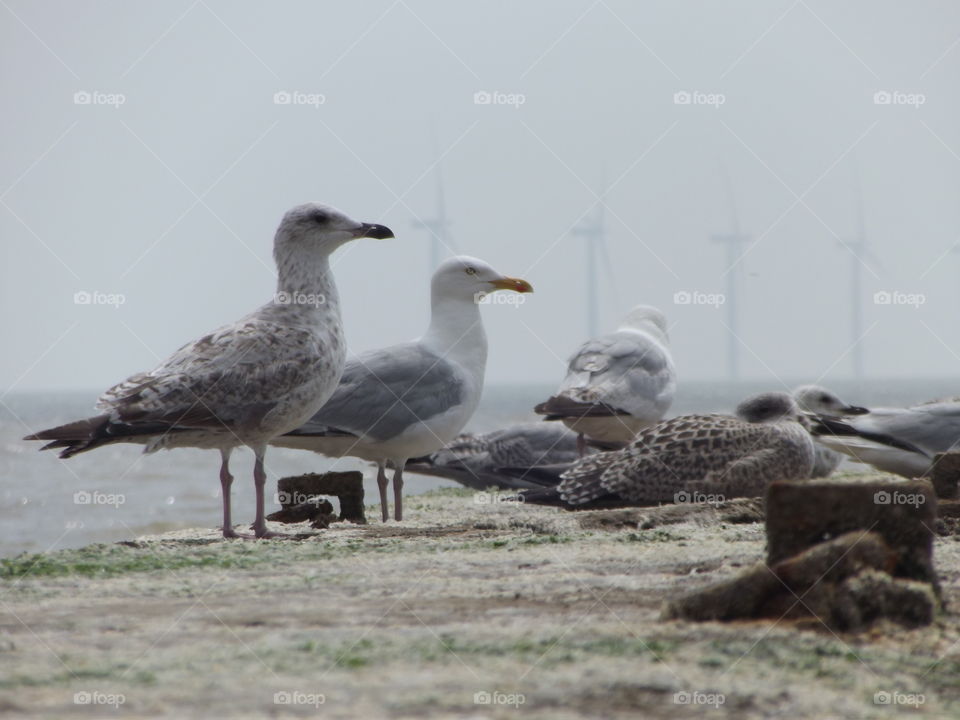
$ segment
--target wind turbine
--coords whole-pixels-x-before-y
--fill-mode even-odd
[[[415,219],[412,224],[414,228],[426,230],[430,238],[429,272],[431,275],[438,265],[444,248],[449,249],[454,247],[452,236],[449,229],[451,224],[447,214],[441,164],[440,159],[435,164],[436,198],[436,213],[433,218],[425,219]],[[434,137],[434,155],[436,156],[436,143]]]
[[[571,231],[572,236],[584,239],[586,252],[587,326],[588,337],[597,337],[600,331],[599,322],[599,266],[602,261],[615,300],[619,305],[619,294],[616,287],[612,264],[607,247],[607,231],[605,221],[605,202],[606,189],[603,190],[594,207],[592,214],[584,217]]]
[[[731,223],[732,231],[728,233],[711,235],[710,240],[726,246],[726,256],[727,269],[724,275],[726,279],[726,288],[725,301],[728,331],[727,360],[728,380],[733,381],[740,380],[740,342],[739,313],[738,309],[740,284],[742,277],[740,265],[744,245],[749,243],[751,237],[742,233],[736,199],[731,180],[725,166],[721,168],[725,181],[728,202],[731,212]]]

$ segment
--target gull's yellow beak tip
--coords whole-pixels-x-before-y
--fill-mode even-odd
[[[509,290],[520,293],[533,293],[533,288],[531,284],[525,280],[517,278],[508,277],[504,277],[491,283],[496,289]]]

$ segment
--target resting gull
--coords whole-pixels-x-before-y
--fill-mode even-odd
[[[402,520],[403,469],[407,460],[436,451],[452,440],[463,429],[478,405],[483,385],[488,344],[478,306],[488,293],[503,289],[521,293],[532,292],[532,286],[524,280],[503,276],[481,260],[461,255],[442,262],[435,272],[431,284],[431,321],[426,333],[418,340],[360,354],[346,365],[340,384],[333,396],[310,420],[297,429],[271,441],[273,445],[311,450],[332,457],[352,456],[378,463],[378,481],[383,521],[388,519],[386,463],[394,467],[393,484],[396,520]]]
[[[835,416],[860,415],[870,411],[865,408],[846,404],[834,393],[818,385],[804,385],[793,390],[792,395],[800,411],[808,414]],[[814,437],[815,461],[811,478],[818,478],[830,476],[839,466],[846,456],[829,448]]]
[[[678,416],[640,431],[633,442],[622,450],[596,454],[582,459],[562,473],[559,485],[551,489],[520,492],[527,502],[562,505],[571,508],[608,501],[621,505],[642,505],[712,498],[759,496],[770,481],[810,478],[814,460],[813,443],[808,432],[799,422],[799,411],[793,399],[785,393],[764,393],[749,398],[737,407],[737,417],[719,414]]]
[[[882,471],[898,474],[910,478],[931,474],[937,454],[955,450],[960,446],[960,398],[933,401],[907,408],[875,408],[857,416],[833,417],[821,415],[814,420],[811,431],[820,442],[835,450],[842,452],[857,461],[869,464]]]
[[[501,468],[508,467],[532,468],[540,465],[569,464],[580,457],[576,434],[561,424],[536,422],[518,424],[480,435],[467,433],[460,435],[445,447],[428,456],[408,461],[405,471],[454,480],[464,486],[480,490],[492,487],[515,489],[540,487],[539,484],[501,472]]]
[[[616,331],[586,342],[570,357],[566,376],[556,394],[536,407],[535,411],[550,420],[561,420],[571,429],[594,440],[604,442],[625,443],[631,441],[638,431],[660,421],[671,405],[676,387],[675,368],[669,351],[666,319],[662,312],[653,307],[640,305],[631,310]]]
[[[329,265],[329,255],[344,243],[361,237],[390,238],[394,235],[386,226],[355,221],[333,208],[317,203],[307,203],[287,211],[275,233],[273,254],[279,273],[275,298],[243,318],[187,344],[150,372],[137,374],[106,391],[95,405],[103,414],[33,434],[25,439],[53,441],[42,448],[62,448],[61,459],[113,442],[145,443],[145,452],[181,447],[219,449],[222,460],[220,475],[223,499],[223,537],[247,537],[234,531],[231,519],[229,458],[234,448],[247,445],[255,454],[254,477],[256,500],[255,538],[270,537],[264,518],[265,452],[269,439],[295,428],[311,417],[335,390],[344,366],[346,353],[336,286]]]

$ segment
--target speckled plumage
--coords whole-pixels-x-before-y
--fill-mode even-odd
[[[769,482],[776,480],[809,478],[814,459],[813,445],[808,433],[792,416],[777,421],[756,423],[725,415],[685,415],[668,420],[641,431],[631,445],[619,451],[603,453],[585,458],[563,474],[558,490],[562,500],[571,505],[579,505],[610,494],[616,494],[630,503],[643,504],[675,501],[678,492],[694,492],[731,497],[760,495]]]

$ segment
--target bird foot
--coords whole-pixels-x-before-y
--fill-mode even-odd
[[[254,535],[242,533],[238,532],[231,527],[229,528],[223,528],[223,537],[226,539],[243,539],[250,540],[257,539]]]

